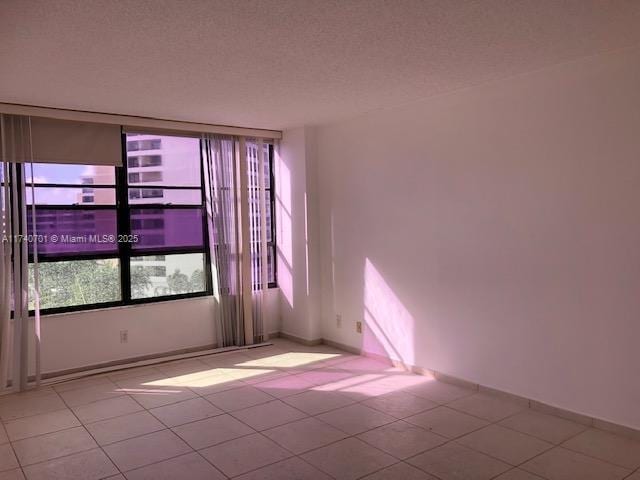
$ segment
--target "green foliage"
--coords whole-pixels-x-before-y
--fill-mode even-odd
[[[39,264],[40,300],[40,305],[42,309],[104,302],[117,301],[121,299],[119,271],[117,260],[82,260],[76,261],[44,262]],[[29,271],[31,292],[30,297],[30,304],[33,308],[33,294],[34,280],[33,265],[29,264]]]
[[[181,273],[179,269],[176,269],[173,274],[167,276],[167,286],[168,284],[170,294],[177,294],[194,292],[198,292],[204,290],[204,274],[202,270],[195,270],[192,274],[190,279],[186,274]]]

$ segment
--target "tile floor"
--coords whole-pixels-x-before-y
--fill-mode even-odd
[[[526,404],[413,375],[372,359],[351,355],[326,346],[306,347],[279,339],[271,346],[144,367],[63,383],[22,394],[0,397],[0,479],[96,479],[145,480],[179,479],[308,480],[314,479],[421,480],[499,479],[504,480],[640,480],[640,443],[580,424],[530,410]]]

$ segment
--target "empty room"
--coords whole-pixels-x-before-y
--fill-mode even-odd
[[[640,480],[640,0],[0,0],[0,480]]]

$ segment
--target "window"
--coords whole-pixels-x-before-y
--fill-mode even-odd
[[[155,138],[151,139],[147,139],[135,140],[127,141],[127,151],[132,151],[151,150],[160,149],[162,145],[160,138]],[[141,136],[139,135],[133,135],[129,134],[129,136]]]
[[[148,167],[154,166],[158,166],[162,165],[162,155],[145,155],[143,156],[129,156],[127,160],[127,164],[129,168]]]
[[[171,136],[135,135],[136,140],[129,140],[135,134],[127,134],[127,150],[132,151],[148,146],[161,145],[160,154],[145,156],[127,156],[123,201],[126,205],[127,233],[138,240],[126,246],[126,254],[130,275],[127,288],[133,300],[205,293],[211,282],[207,280],[208,264],[208,240],[204,198],[200,140],[196,138]],[[145,188],[137,187],[144,182]],[[152,165],[155,170],[148,170]]]
[[[33,164],[33,176],[29,165],[18,171],[25,177],[27,203],[35,205],[42,312],[46,313],[138,303],[211,294],[212,286],[200,142],[199,138],[126,133],[122,138],[127,157],[123,167],[59,164]],[[276,286],[275,255],[274,195],[272,170],[273,160],[273,146],[265,144],[267,205],[268,275],[270,287]],[[252,209],[251,226],[259,228],[255,204]],[[249,157],[250,175],[257,175],[255,158]],[[31,230],[32,209],[27,208],[27,230]],[[128,155],[141,150],[156,150],[151,154]],[[33,254],[33,243],[29,243],[29,253]],[[29,272],[33,281],[33,266]]]
[[[36,223],[36,233],[39,237],[38,247],[40,290],[40,303],[43,311],[81,307],[88,304],[101,306],[120,303],[123,298],[121,287],[121,263],[117,238],[118,230],[117,217],[115,167],[102,166],[43,164],[34,164],[32,178],[30,166],[25,167],[27,185],[26,198],[30,205],[35,197]],[[27,224],[30,231],[32,223],[32,209],[27,207]],[[32,255],[34,243],[28,243],[29,251]],[[33,267],[31,263],[30,278],[33,283]]]
[[[150,172],[144,171],[146,172],[134,172],[128,174],[128,179],[129,183],[155,183],[162,182],[163,176],[162,171],[156,171]]]
[[[41,308],[44,313],[141,302],[211,293],[207,227],[204,210],[200,140],[196,138],[139,134],[133,140],[123,137],[127,151],[156,150],[154,154],[128,157],[124,167],[51,164],[34,164],[32,179],[30,166],[24,169],[29,204],[36,203],[36,231],[40,238],[38,245]],[[32,213],[29,207],[27,220],[30,227]],[[29,243],[30,253],[33,254],[33,244]],[[146,187],[135,186],[142,182]]]
[[[264,172],[266,196],[267,258],[268,287],[277,287],[277,277],[275,255],[276,250],[275,239],[276,241],[274,216],[275,208],[275,194],[273,168],[273,146],[265,143],[263,155],[265,172]],[[259,239],[260,222],[258,188],[250,188],[249,196],[250,208],[250,223],[252,230],[252,238]],[[248,161],[248,175],[250,175],[249,185],[259,185],[258,159],[257,144],[249,148]],[[259,246],[255,248],[259,252]]]

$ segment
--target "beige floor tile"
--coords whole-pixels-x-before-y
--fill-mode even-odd
[[[597,429],[589,429],[563,443],[562,446],[568,449],[581,453],[633,470],[640,467],[640,442]]]
[[[296,454],[300,454],[313,449],[318,448],[337,441],[346,438],[347,434],[331,426],[312,417],[310,417],[273,428],[262,432],[265,435],[288,450]]]
[[[253,471],[235,478],[234,480],[332,480],[329,476],[312,466],[298,458],[293,457]]]
[[[127,472],[127,480],[133,480],[224,480],[226,477],[196,452],[193,452]]]
[[[107,375],[97,375],[84,378],[80,378],[75,380],[71,380],[64,382],[52,385],[53,389],[58,392],[63,392],[71,390],[83,388],[105,384],[113,384]]]
[[[255,375],[243,378],[242,381],[246,384],[255,386],[257,384],[274,380],[282,378],[289,376],[292,372],[281,370],[275,370],[268,372],[264,373],[260,373]]]
[[[278,378],[265,381],[253,384],[253,386],[276,398],[282,398],[301,393],[314,386],[315,385],[305,380],[298,375],[285,375]]]
[[[243,436],[254,433],[253,429],[228,414],[221,415],[175,427],[171,429],[177,434],[193,448],[197,450],[224,442]]]
[[[541,413],[528,409],[501,421],[500,425],[525,433],[555,444],[558,444],[579,433],[586,429],[586,426],[558,417]]]
[[[348,379],[315,387],[319,390],[326,390],[327,388],[338,391],[357,401],[363,401],[378,396],[401,391],[408,386],[424,382],[422,376],[402,374],[396,372],[372,373],[363,372]]]
[[[318,368],[310,370],[306,370],[301,373],[295,375],[296,377],[316,386],[320,386],[335,383],[349,378],[353,375],[349,372],[332,368]]]
[[[101,449],[94,449],[28,466],[23,469],[28,480],[58,480],[69,479],[98,480],[118,473],[117,469]]]
[[[16,468],[16,469],[9,470],[1,472],[0,473],[0,480],[25,480],[24,474],[20,468]]]
[[[120,381],[133,378],[147,376],[154,373],[161,373],[152,365],[145,366],[129,368],[108,373],[107,376],[113,381],[117,383]]]
[[[631,470],[616,466],[588,456],[559,447],[556,447],[521,465],[519,468],[538,475],[549,480],[616,480],[623,479],[631,473]]]
[[[351,435],[355,435],[366,431],[395,421],[396,419],[384,413],[361,404],[355,404],[318,415],[318,419],[331,425]]]
[[[364,401],[363,404],[392,416],[400,419],[408,417],[433,408],[437,407],[439,404],[431,400],[404,392],[396,392],[383,395]]]
[[[147,409],[155,408],[176,403],[198,397],[193,391],[186,387],[179,386],[175,387],[166,387],[150,386],[136,391],[128,390],[133,399]]]
[[[228,353],[221,353],[199,358],[199,360],[208,365],[214,367],[233,367],[253,359],[253,357],[243,352],[232,352]],[[278,352],[282,354],[286,352]]]
[[[495,395],[484,393],[479,393],[456,400],[447,404],[449,407],[493,422],[496,422],[524,410],[528,408],[527,403],[518,401]]]
[[[14,441],[34,436],[62,430],[81,425],[73,412],[68,409],[21,418],[14,420],[5,423],[7,434],[12,442]]]
[[[67,407],[57,393],[50,389],[43,391],[29,392],[10,395],[4,398],[0,399],[0,417],[4,422],[22,417],[47,413],[67,408]]]
[[[23,466],[48,460],[95,448],[98,446],[93,439],[83,427],[76,427],[69,429],[29,438],[17,441],[13,443],[14,450],[21,465]]]
[[[75,407],[91,403],[97,401],[124,395],[124,394],[115,383],[109,381],[109,382],[71,390],[60,392],[59,395],[69,407]]]
[[[400,462],[365,477],[361,480],[438,480],[437,478],[406,463]]]
[[[206,372],[211,370],[211,367],[198,359],[192,358],[194,359],[187,359],[164,363],[156,365],[156,369],[163,373],[168,377],[173,377],[188,374],[193,374],[201,372]]]
[[[397,461],[391,456],[379,450],[356,438],[352,437],[309,452],[303,455],[302,458],[316,467],[338,480],[353,480],[387,467]]]
[[[282,460],[291,456],[291,454],[266,437],[260,434],[252,434],[210,447],[199,452],[217,468],[230,478]]]
[[[413,456],[440,445],[448,441],[448,439],[406,422],[402,421],[398,421],[368,431],[357,436],[362,440],[375,447],[399,459],[405,459]]]
[[[145,411],[135,413],[87,424],[86,428],[95,439],[99,445],[106,445],[161,430],[165,429],[165,426],[151,414]]]
[[[407,460],[407,462],[443,480],[488,480],[510,469],[510,465],[455,443],[448,443]]]
[[[102,400],[72,408],[77,417],[85,424],[133,413],[144,410],[142,406],[135,401],[128,395]]]
[[[198,397],[190,400],[152,409],[150,411],[153,415],[169,427],[172,427],[222,414],[224,412],[203,398]]]
[[[4,471],[14,469],[18,467],[19,465],[13,450],[12,446],[9,444],[5,444],[0,446],[0,471]]]
[[[474,394],[477,391],[452,384],[441,382],[434,379],[433,380],[427,381],[419,385],[406,388],[405,391],[412,394],[440,403],[445,403]]]
[[[227,375],[222,375],[224,376],[209,377],[198,382],[196,386],[195,382],[190,388],[196,394],[203,397],[213,394],[247,386],[247,383],[241,380],[235,379]]]
[[[513,469],[508,471],[503,474],[499,475],[495,480],[544,480],[543,478],[533,474],[525,471],[518,468]]]
[[[124,472],[191,452],[191,448],[175,434],[169,430],[163,430],[106,446],[104,449],[107,454],[120,470]]]
[[[340,363],[340,365],[335,368],[355,373],[368,372],[372,372],[374,373],[396,371],[391,363],[387,361],[383,361],[372,358],[360,356],[357,356],[356,358]]]
[[[256,430],[261,431],[298,420],[306,417],[306,414],[286,404],[279,400],[269,402],[233,412],[232,415]]]
[[[284,398],[283,401],[288,404],[310,415],[315,415],[353,404],[354,400],[338,392],[330,392],[310,390],[300,394]]]
[[[252,386],[247,386],[208,395],[205,398],[217,407],[227,412],[244,409],[249,407],[274,400],[274,397]]]
[[[406,421],[444,436],[448,438],[455,438],[479,429],[489,424],[489,422],[467,414],[453,410],[447,407],[439,407],[404,419]]]
[[[513,465],[518,465],[553,447],[553,444],[544,441],[528,435],[496,425],[491,425],[455,440],[459,443],[476,450]]]

